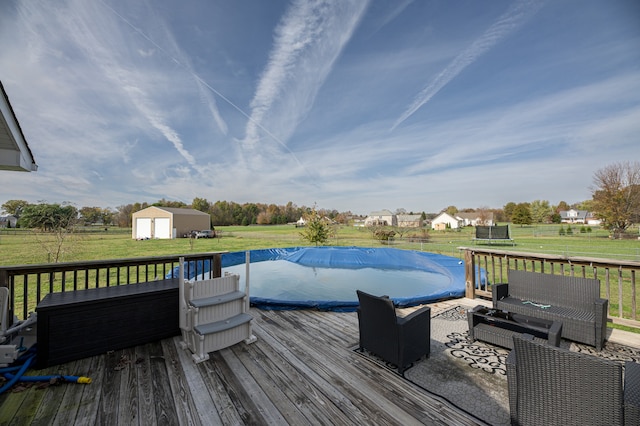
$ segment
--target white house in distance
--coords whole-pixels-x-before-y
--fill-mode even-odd
[[[136,212],[132,214],[132,239],[171,239],[183,236],[187,236],[193,231],[210,229],[210,215],[206,213],[193,209],[161,207],[152,206]]]
[[[597,219],[592,213],[586,210],[581,210],[572,209],[565,211],[560,211],[561,223],[579,223],[593,225],[601,225],[601,220]]]
[[[445,212],[442,212],[432,220],[431,223],[431,229],[435,230],[456,229],[464,226],[464,222],[460,219],[452,216]]]
[[[398,226],[397,216],[390,211],[385,209],[384,210],[371,212],[365,220],[364,225],[367,226],[379,226],[377,225],[386,226]]]
[[[431,221],[431,228],[434,230],[457,229],[466,226],[476,226],[480,225],[487,226],[494,226],[493,216],[493,212],[461,212],[451,215],[445,212],[442,212]]]
[[[8,215],[4,216],[0,216],[0,228],[15,228],[17,225],[17,219],[15,216],[11,215]]]
[[[482,211],[484,212],[460,212],[456,213],[455,217],[463,222],[463,226],[476,226],[480,225],[485,226],[493,226],[493,212]]]
[[[364,226],[386,226],[409,227],[422,227],[423,225],[422,215],[418,214],[395,214],[390,211],[385,209],[385,210],[371,212],[364,221]]]

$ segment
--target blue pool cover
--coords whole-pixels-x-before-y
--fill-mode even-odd
[[[454,257],[425,252],[385,248],[341,247],[293,247],[256,250],[250,250],[250,263],[274,260],[284,260],[308,267],[353,269],[368,268],[391,270],[407,270],[422,271],[440,275],[448,279],[448,285],[437,292],[405,298],[392,298],[396,306],[405,307],[434,302],[439,300],[462,297],[465,290],[465,279],[464,262]],[[354,291],[354,300],[349,301],[321,300],[283,300],[250,296],[251,305],[263,309],[300,309],[313,308],[321,310],[344,311],[352,311],[357,308],[358,302]],[[222,268],[244,264],[246,259],[246,251],[222,253]],[[189,272],[185,279],[193,279],[210,271],[210,261],[203,262],[191,262],[184,270]],[[167,278],[176,277],[179,269],[176,268],[168,274]]]

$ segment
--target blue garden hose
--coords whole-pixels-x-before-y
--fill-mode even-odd
[[[45,382],[57,379],[61,379],[67,382],[73,383],[86,384],[91,383],[91,378],[86,377],[82,376],[60,375],[36,376],[22,376],[14,375],[10,373],[4,373],[5,377],[10,380],[16,377],[18,378],[18,381],[27,382]]]
[[[31,363],[35,358],[35,354],[32,354],[25,360],[21,367],[19,367],[18,373],[3,386],[0,389],[0,394],[4,393],[4,392],[10,388],[15,384],[28,368]]]
[[[24,374],[35,358],[37,354],[28,352],[19,357],[16,363],[22,362],[22,365],[15,365],[10,367],[0,368],[0,372],[8,381],[0,390],[0,394],[1,394],[13,386],[17,381],[28,382],[48,382],[52,380],[59,379],[72,383],[87,384],[91,383],[91,378],[82,376],[60,375],[32,376],[24,376]]]

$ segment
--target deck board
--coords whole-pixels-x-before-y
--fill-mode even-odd
[[[154,401],[157,424],[162,424],[175,425],[179,424],[178,413],[182,414],[179,405],[177,407],[175,401],[179,401],[181,397],[172,393],[169,375],[169,371],[166,365],[165,353],[163,351],[161,343],[157,342],[149,345],[149,356],[151,363],[150,373],[152,378],[152,390],[154,397]]]
[[[192,398],[193,404],[193,410],[192,425],[203,425],[222,424],[222,420],[214,404],[205,379],[193,361],[189,352],[182,350],[178,347],[176,351],[178,364],[183,367],[182,370]],[[173,343],[170,339],[162,342],[170,347]]]
[[[239,424],[244,424],[242,413],[236,409],[232,396],[227,392],[227,388],[220,371],[220,366],[214,362],[206,362],[199,364],[198,369],[201,373],[207,386],[212,399],[212,405],[216,410],[221,421],[220,424],[228,425]]]
[[[56,412],[54,420],[51,424],[58,425],[65,425],[72,424],[75,422],[78,410],[75,408],[82,404],[85,387],[81,386],[70,386],[67,384],[63,384],[64,390],[64,394],[59,408]],[[76,361],[74,369],[76,371],[87,371],[90,369],[92,358],[86,358],[81,360]]]
[[[367,419],[376,418],[380,424],[387,424],[386,413],[391,411],[401,424],[407,424],[408,419],[403,418],[404,413],[395,406],[386,396],[369,390],[382,384],[372,378],[360,375],[356,380],[350,364],[349,355],[356,356],[347,352],[347,359],[341,358],[336,361],[336,355],[324,334],[316,329],[309,330],[305,327],[297,326],[288,331],[292,337],[290,341],[290,353],[298,359],[302,360],[315,374],[308,378],[320,389],[333,389],[335,397],[335,403],[350,417],[349,421],[362,424],[366,423]],[[287,322],[291,322],[292,317],[285,314],[284,318]],[[359,402],[355,405],[353,401]],[[262,337],[259,333],[258,338]]]
[[[394,425],[428,424],[441,425],[479,425],[478,421],[390,372],[376,366],[352,351],[358,342],[357,314],[313,311],[263,311],[252,308],[253,329],[258,341],[249,345],[242,343],[211,354],[208,361],[195,364],[189,353],[180,348],[180,336],[135,347],[111,352],[39,371],[29,371],[29,375],[46,374],[86,375],[92,378],[91,385],[66,384],[38,389],[34,387],[20,393],[6,392],[0,396],[0,425],[62,424],[133,425],[163,424],[172,425],[233,425],[242,424],[261,425],[276,424],[280,425],[367,424]]]
[[[123,401],[128,401],[127,405],[120,404],[118,411],[117,424],[123,425],[138,421],[139,416],[139,405],[137,383],[137,368],[129,368],[125,367],[125,363],[135,362],[136,356],[135,348],[129,348],[122,351],[121,361],[123,365],[120,375],[119,399]]]
[[[136,368],[137,378],[136,389],[138,397],[138,410],[137,415],[139,419],[145,419],[151,424],[157,424],[155,409],[154,395],[152,389],[151,361],[148,355],[148,351],[151,344],[147,344],[136,347]]]

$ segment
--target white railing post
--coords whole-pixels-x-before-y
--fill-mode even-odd
[[[250,251],[246,251],[245,258],[245,292],[246,298],[245,302],[246,304],[245,311],[248,312],[250,307]]]
[[[245,283],[245,312],[249,313],[250,307],[250,251],[246,251],[246,256],[245,261],[246,267],[245,278],[246,276]],[[252,327],[253,321],[249,321],[249,337],[245,341],[246,344],[251,344],[257,340],[256,336],[253,334]]]

